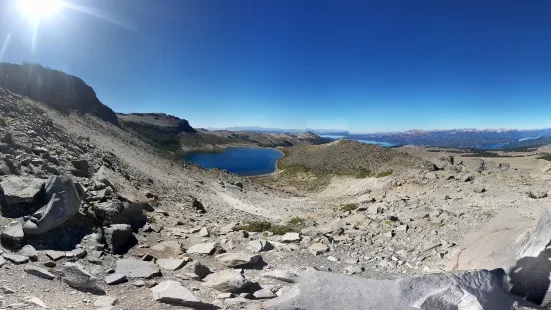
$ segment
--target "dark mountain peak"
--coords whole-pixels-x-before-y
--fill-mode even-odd
[[[131,113],[127,114],[119,113],[117,115],[121,122],[128,124],[130,123],[134,123],[142,125],[159,127],[164,128],[174,128],[178,132],[194,133],[197,131],[190,126],[188,121],[175,116],[162,113]]]
[[[112,124],[119,125],[117,117],[113,110],[100,102],[92,88],[79,78],[60,71],[44,67],[38,64],[30,63],[24,63],[21,65],[5,63],[0,63],[0,86],[20,95],[26,96],[36,101],[39,101],[59,111],[64,112],[76,111],[81,113],[94,115]]]

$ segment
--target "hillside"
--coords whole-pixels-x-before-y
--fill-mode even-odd
[[[266,181],[281,187],[285,187],[290,184],[295,184],[294,188],[306,191],[318,191],[324,189],[329,183],[332,176],[346,176],[360,178],[382,176],[413,169],[421,169],[427,167],[427,162],[419,158],[396,150],[350,140],[338,140],[331,143],[320,145],[302,145],[293,147],[281,148],[285,155],[278,163],[279,173]]]
[[[328,142],[331,140],[322,138],[312,133],[284,134],[277,134],[250,132],[244,131],[240,132],[226,131],[210,131],[202,129],[197,130],[190,126],[188,121],[177,117],[160,113],[134,113],[132,114],[117,114],[122,127],[123,128],[137,134],[140,138],[162,150],[173,153],[177,153],[200,150],[214,150],[222,148],[226,146],[258,146],[267,147],[290,146],[302,144],[318,144]]]
[[[66,113],[72,111],[76,111],[85,114],[90,114],[118,126],[118,120],[113,110],[100,102],[92,88],[79,78],[62,72],[44,67],[38,64],[25,63],[21,65],[5,63],[0,63],[0,87],[41,102],[59,111]]]

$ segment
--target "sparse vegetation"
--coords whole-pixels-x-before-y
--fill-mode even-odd
[[[289,220],[289,224],[294,225],[298,225],[296,226],[304,224],[305,220],[304,218],[298,217],[294,217]]]
[[[6,122],[5,118],[1,117],[0,118],[0,127],[5,127],[7,126],[7,122]]]
[[[347,204],[341,207],[341,210],[344,211],[352,211],[357,209],[358,208],[358,204],[357,203],[353,203],[351,204]]]
[[[359,179],[361,178],[364,178],[369,177],[372,173],[372,171],[363,167],[361,167],[358,169],[358,173],[354,176]]]
[[[549,161],[551,161],[551,154],[549,153],[542,153],[541,155],[537,157],[537,159],[541,159]]]
[[[529,198],[533,199],[537,199],[537,197],[531,192],[529,192],[528,195]]]
[[[385,177],[390,175],[394,172],[393,171],[392,169],[388,169],[388,170],[383,171],[377,174],[376,177],[379,178]]]
[[[234,230],[244,230],[250,232],[270,232],[276,235],[283,235],[289,232],[298,232],[300,228],[304,225],[304,219],[299,217],[295,217],[290,219],[288,223],[283,225],[277,224],[272,224],[271,222],[263,220],[264,221],[251,221],[244,225],[235,227]]]
[[[466,157],[489,157],[487,158],[496,157],[502,157],[501,155],[495,152],[481,151],[476,151],[472,154],[464,155]]]

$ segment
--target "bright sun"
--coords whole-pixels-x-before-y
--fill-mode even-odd
[[[65,4],[62,0],[19,0],[19,10],[28,18],[34,21],[49,17],[57,13]]]

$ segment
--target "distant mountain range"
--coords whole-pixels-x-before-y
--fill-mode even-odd
[[[528,147],[538,146],[551,143],[551,128],[523,130],[519,129],[475,129],[471,128],[440,130],[410,130],[402,132],[366,133],[352,133],[346,130],[304,129],[290,129],[266,128],[255,126],[250,127],[235,127],[225,128],[225,130],[234,131],[249,131],[271,133],[297,133],[310,131],[322,136],[329,136],[333,138],[339,138],[380,142],[386,142],[395,145],[416,145],[446,147],[483,148],[505,148]]]

